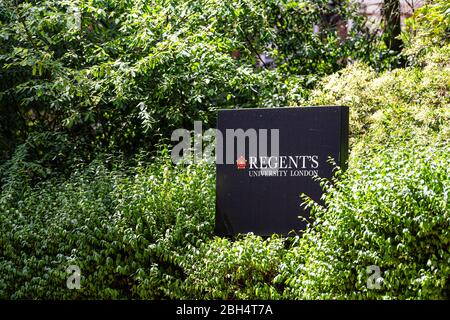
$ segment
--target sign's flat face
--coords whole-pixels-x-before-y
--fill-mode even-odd
[[[216,198],[216,235],[229,236],[250,232],[265,236],[276,234],[288,235],[292,231],[298,232],[306,227],[306,223],[299,216],[309,218],[308,212],[301,206],[300,194],[304,193],[319,202],[323,192],[318,182],[312,179],[316,175],[326,178],[332,178],[332,165],[328,163],[329,156],[342,166],[347,159],[348,145],[348,107],[329,106],[331,107],[309,107],[254,109],[222,110],[218,112],[217,128],[223,135],[223,146],[217,145],[217,154],[223,153],[217,161]]]

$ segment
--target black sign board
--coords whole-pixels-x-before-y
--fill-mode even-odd
[[[216,235],[231,236],[250,232],[264,236],[275,234],[287,235],[293,230],[297,232],[305,228],[307,223],[298,216],[308,217],[308,213],[301,205],[300,193],[304,193],[319,202],[323,192],[318,182],[312,178],[317,175],[326,178],[331,178],[333,166],[327,161],[331,156],[338,165],[345,166],[348,154],[348,135],[349,111],[348,107],[334,106],[321,106],[319,107],[303,107],[223,110],[218,111],[217,128],[222,135],[222,139],[216,139],[217,146],[216,211]]]

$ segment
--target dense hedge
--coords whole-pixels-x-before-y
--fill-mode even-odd
[[[288,291],[288,297],[317,298],[337,298],[442,299],[449,297],[450,287],[448,280],[450,276],[450,254],[448,246],[450,239],[450,145],[440,143],[426,148],[417,144],[396,142],[381,152],[360,160],[360,164],[350,170],[333,185],[328,183],[324,186],[327,191],[324,198],[326,206],[322,206],[309,202],[313,209],[314,223],[302,241],[305,248],[299,261],[304,263],[299,273],[287,273],[286,278],[291,287]],[[367,266],[376,266],[380,268],[382,280],[380,290],[367,288],[368,275]]]
[[[185,282],[186,294],[180,297],[200,298],[313,299],[447,299],[449,294],[450,258],[448,247],[450,239],[450,146],[440,143],[425,147],[419,143],[398,141],[378,153],[372,153],[371,157],[361,157],[358,165],[351,168],[345,174],[339,173],[339,179],[332,184],[327,181],[322,181],[325,191],[325,207],[306,200],[313,209],[314,222],[303,237],[286,240],[275,238],[265,240],[251,235],[233,242],[218,238],[205,243],[198,249],[193,250],[193,255],[184,268],[188,275]],[[367,286],[369,266],[377,266],[380,270],[379,289],[372,289]]]
[[[127,297],[160,298],[171,294],[176,288],[182,277],[178,261],[189,245],[194,245],[212,234],[214,197],[211,169],[207,166],[172,167],[167,161],[144,167],[138,167],[132,172],[123,173],[117,169],[110,171],[100,163],[94,163],[80,172],[75,172],[67,182],[51,180],[41,184],[34,190],[27,190],[17,202],[10,192],[4,192],[0,199],[0,298],[123,298]],[[82,277],[82,290],[67,290],[66,285],[66,268],[70,265],[80,266]]]
[[[0,293],[1,298],[221,298],[231,299],[326,298],[447,298],[449,293],[450,257],[448,246],[450,235],[450,147],[441,143],[426,147],[414,142],[397,142],[368,157],[361,157],[358,165],[352,167],[332,185],[324,181],[326,208],[307,201],[313,208],[315,222],[303,237],[291,239],[271,238],[265,240],[251,235],[233,241],[212,237],[214,193],[213,172],[208,165],[192,165],[181,168],[160,160],[147,167],[139,167],[133,172],[110,171],[100,164],[93,164],[64,182],[49,181],[26,193],[17,203],[5,192],[0,199],[1,234]],[[70,265],[79,265],[82,274],[80,290],[67,290],[66,285],[67,274],[64,270]],[[366,267],[377,265],[382,272],[383,281],[380,290],[368,290]]]

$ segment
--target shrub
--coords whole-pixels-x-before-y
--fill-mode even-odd
[[[450,39],[450,3],[445,0],[436,0],[426,2],[422,7],[417,10],[412,17],[406,19],[406,26],[410,32],[404,32],[402,36],[405,47],[403,53],[408,59],[410,64],[415,65],[419,65],[427,62],[427,56],[434,51],[438,51],[447,44],[447,53],[448,51],[448,43]]]
[[[168,161],[164,163],[154,164],[147,168],[138,169],[136,177],[132,179],[127,179],[117,190],[116,227],[122,231],[122,237],[118,238],[118,243],[126,248],[126,254],[120,262],[116,262],[115,270],[124,275],[133,275],[134,284],[131,289],[133,296],[145,299],[165,298],[180,295],[182,285],[185,275],[182,268],[182,262],[188,248],[197,246],[204,240],[212,236],[214,221],[214,213],[215,197],[213,169],[207,165],[174,166]]]
[[[275,283],[275,278],[280,272],[285,251],[283,239],[275,236],[266,240],[250,234],[233,241],[223,238],[218,238],[205,242],[199,248],[191,248],[190,253],[186,256],[183,264],[186,277],[183,286],[185,294],[179,298],[212,299],[277,299],[281,298],[282,287]]]
[[[182,275],[178,261],[188,244],[194,245],[212,233],[214,199],[211,169],[207,166],[196,166],[174,167],[167,161],[156,161],[148,166],[139,166],[130,174],[115,170],[109,171],[101,163],[93,163],[88,167],[76,173],[67,181],[49,180],[26,192],[20,202],[9,192],[2,193],[0,200],[0,297],[17,299],[106,298],[158,298],[171,295],[181,281]],[[81,270],[81,290],[67,290],[66,285],[68,265],[78,265]]]
[[[285,293],[289,298],[316,299],[447,299],[449,295],[450,257],[448,246],[450,242],[450,147],[446,144],[438,143],[425,147],[421,144],[394,142],[383,151],[363,159],[333,184],[322,180],[326,192],[323,198],[325,202],[324,207],[308,200],[307,205],[311,207],[314,221],[304,238],[302,255],[298,259],[300,273],[293,273],[291,269],[284,273],[284,280],[289,286]],[[365,269],[372,265],[378,266],[382,272],[382,282],[380,290],[372,290],[367,287],[368,275]]]
[[[448,106],[450,102],[450,90],[448,80],[450,76],[450,65],[446,62],[441,64],[439,56],[429,56],[428,65],[423,68],[419,67],[413,67],[388,71],[378,74],[369,67],[358,64],[354,65],[326,78],[317,89],[312,92],[305,104],[326,105],[333,104],[350,106],[350,142],[352,149],[352,156],[356,157],[358,152],[364,152],[372,147],[382,146],[396,138],[418,139],[423,138],[424,142],[431,136],[439,136],[442,141],[450,140],[450,128],[448,124],[450,117],[450,110]]]
[[[111,197],[112,188],[111,175],[101,166],[93,165],[83,173],[75,173],[71,181],[63,183],[53,180],[49,180],[33,190],[29,189],[19,200],[10,192],[3,192],[0,199],[0,218],[1,222],[0,243],[1,256],[0,261],[1,287],[0,294],[2,298],[22,299],[53,298],[75,298],[80,293],[66,289],[66,268],[72,264],[79,264],[84,257],[103,263],[98,252],[105,248],[115,233],[111,219],[114,208],[114,201]],[[100,293],[104,287],[100,287],[98,296],[107,296]],[[82,261],[88,266],[90,261]]]

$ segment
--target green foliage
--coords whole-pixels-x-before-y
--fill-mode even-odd
[[[75,174],[67,181],[50,180],[29,191],[18,201],[8,192],[3,192],[0,201],[0,275],[0,297],[17,299],[106,298],[159,298],[175,294],[182,275],[179,260],[187,245],[194,245],[212,233],[214,194],[211,184],[212,175],[209,166],[174,167],[162,159],[149,166],[139,166],[132,172],[125,173],[118,170],[108,170],[100,163],[95,163]],[[66,268],[70,265],[78,265],[81,270],[81,290],[66,289]]]
[[[275,283],[275,277],[280,273],[285,252],[283,240],[274,236],[266,240],[250,234],[233,242],[227,239],[219,238],[203,243],[199,248],[190,250],[193,254],[187,255],[183,266],[187,276],[182,287],[187,291],[183,295],[175,298],[215,299],[280,299],[282,287]]]
[[[450,76],[450,67],[447,62],[442,62],[442,55],[436,55],[429,54],[427,58],[427,65],[423,67],[411,67],[403,69],[397,69],[379,74],[369,67],[356,64],[326,78],[317,89],[312,92],[309,99],[304,103],[318,105],[350,105],[350,140],[352,147],[352,157],[357,157],[357,153],[365,152],[374,147],[383,146],[395,138],[427,140],[436,135],[443,141],[448,141],[450,137],[450,128],[448,124],[450,120],[450,84],[448,80]]]
[[[100,262],[98,253],[92,254],[97,249],[102,250],[100,243],[102,237],[108,239],[115,231],[111,223],[113,203],[111,196],[112,186],[109,173],[103,168],[92,165],[83,174],[75,173],[73,181],[69,183],[60,183],[51,180],[42,184],[39,188],[25,193],[18,202],[12,192],[3,192],[0,201],[1,229],[0,251],[2,252],[0,262],[0,271],[2,275],[0,296],[4,298],[51,298],[74,297],[76,293],[65,288],[65,280],[67,276],[65,270],[72,262],[77,261],[79,255],[90,255],[89,259],[96,259]]]
[[[211,237],[214,221],[214,211],[215,197],[213,173],[209,165],[190,165],[186,167],[179,166],[175,167],[168,161],[153,165],[148,168],[139,169],[134,179],[127,178],[118,188],[116,196],[118,203],[116,214],[118,221],[114,223],[122,230],[124,236],[118,239],[118,244],[125,246],[127,252],[120,264],[116,259],[116,271],[125,276],[132,275],[135,282],[131,289],[133,295],[140,298],[151,299],[180,295],[184,274],[182,269],[184,256],[189,248],[197,246],[201,241]]]
[[[71,167],[75,166],[79,162],[81,157],[80,152],[76,147],[76,143],[70,141],[67,135],[58,133],[44,132],[30,134],[24,143],[16,147],[11,158],[0,165],[0,191],[8,190],[8,192],[22,188],[26,188],[46,179],[63,175],[69,175]],[[18,197],[22,195],[19,192]]]
[[[206,126],[214,125],[214,111],[220,108],[255,106],[285,106],[286,89],[292,84],[300,95],[320,76],[340,69],[351,59],[359,59],[381,65],[375,56],[384,50],[379,48],[377,38],[365,33],[359,18],[344,0],[340,6],[331,7],[326,0],[314,1],[255,1],[251,0],[233,1],[204,0],[200,1],[96,0],[48,0],[15,2],[6,0],[0,3],[0,62],[1,150],[5,150],[1,156],[8,158],[16,146],[24,142],[29,134],[36,131],[63,132],[89,155],[93,149],[119,150],[133,154],[138,147],[152,148],[166,141],[175,128],[191,128],[193,120],[203,120]],[[340,38],[334,21],[338,18],[353,20],[354,27],[345,40]],[[269,55],[275,63],[263,62],[263,55]],[[314,24],[320,24],[320,32],[312,33]]]
[[[450,132],[448,3],[441,0],[423,7],[410,22],[414,36],[403,35],[410,67],[380,72],[388,63],[376,42],[365,42],[358,23],[347,41],[342,42],[326,14],[352,15],[346,8],[330,8],[325,1],[154,1],[101,0],[77,1],[36,1],[2,2],[0,10],[0,209],[0,299],[318,299],[448,299],[450,271],[450,198]],[[337,104],[350,106],[351,151],[348,172],[338,172],[333,181],[319,180],[324,190],[323,204],[314,203],[304,194],[305,206],[310,207],[315,218],[302,237],[264,239],[250,234],[234,240],[214,237],[214,169],[206,164],[173,166],[165,150],[149,161],[135,154],[138,147],[154,150],[175,127],[191,127],[193,120],[204,120],[205,126],[212,125],[216,108],[257,106],[264,107],[305,105]],[[78,265],[81,270],[81,290],[68,290],[66,285],[68,265]],[[377,265],[382,273],[381,289],[369,289],[367,267]],[[321,76],[345,67],[348,57],[369,62],[372,66],[357,62],[318,81]],[[115,154],[95,152],[118,149],[132,154],[134,161]],[[266,53],[275,60],[275,66],[261,64],[258,55]],[[317,35],[308,31],[319,19],[322,29]],[[76,14],[66,15],[76,4],[81,13],[80,25]]]
[[[299,258],[303,264],[299,273],[285,272],[286,281],[290,286],[286,293],[289,298],[318,299],[412,299],[448,299],[450,288],[448,281],[450,274],[450,254],[448,245],[450,240],[450,147],[446,144],[438,143],[429,147],[397,141],[381,152],[363,159],[333,184],[322,180],[326,192],[323,207],[311,201],[305,202],[311,207],[315,221],[304,237],[304,250]],[[374,264],[381,269],[382,283],[379,290],[367,288],[368,273],[365,268]]]
[[[450,3],[445,0],[436,0],[432,1],[427,1],[424,6],[418,9],[413,16],[406,20],[406,25],[412,32],[406,32],[402,35],[403,41],[406,45],[403,55],[407,56],[411,64],[420,64],[427,61],[424,56],[443,47],[447,44],[447,54],[448,52],[448,42],[450,39]]]
[[[291,250],[291,262],[279,278],[288,286],[284,292],[284,298],[319,299],[448,299],[450,290],[448,280],[450,276],[449,228],[450,154],[450,110],[448,50],[448,41],[443,41],[440,47],[430,47],[412,67],[377,73],[371,68],[360,64],[356,64],[326,78],[309,96],[306,102],[310,104],[327,104],[350,105],[351,151],[348,170],[345,174],[339,173],[334,181],[320,181],[324,189],[323,206],[306,199],[306,203],[312,210],[315,220],[301,240],[299,247]],[[368,266],[378,266],[383,274],[380,290],[368,288]],[[412,54],[407,49],[404,54]]]

